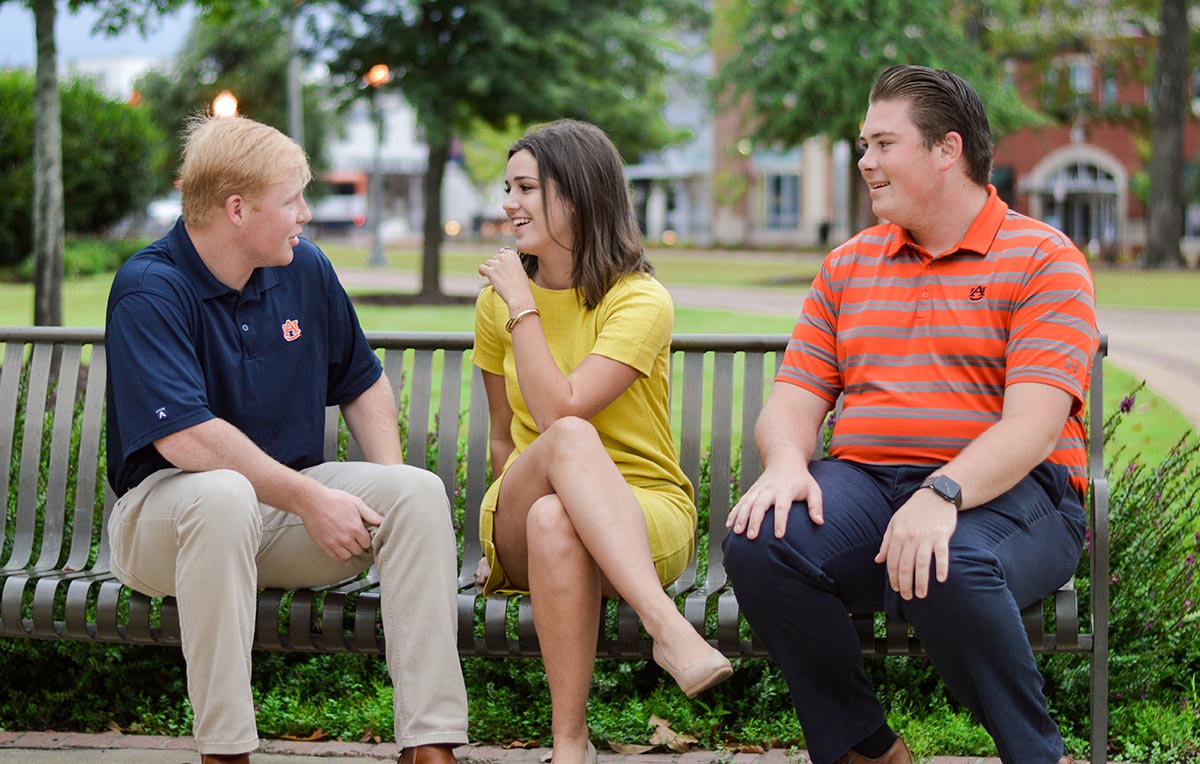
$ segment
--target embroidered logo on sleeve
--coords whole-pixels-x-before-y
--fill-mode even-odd
[[[299,323],[297,319],[288,319],[283,322],[282,329],[284,339],[288,342],[296,341],[301,335],[301,331]]]
[[[155,415],[156,419],[161,420],[167,418],[167,412],[165,407],[161,407],[155,410]]]

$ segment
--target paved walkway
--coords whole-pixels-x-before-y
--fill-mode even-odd
[[[1099,328],[1109,336],[1109,362],[1127,370],[1140,379],[1145,379],[1150,387],[1180,410],[1196,429],[1200,431],[1200,312],[1103,308],[1098,311]],[[758,312],[763,314],[793,317],[799,314],[802,290],[790,287],[768,288],[729,287],[668,284],[668,288],[678,306]],[[341,270],[338,275],[348,287],[416,292],[419,279],[415,273],[380,270]],[[442,276],[442,286],[449,294],[475,295],[484,283],[480,278],[459,276]]]
[[[0,764],[196,764],[199,760],[191,737],[169,737],[124,735],[112,733],[89,735],[46,732],[0,733]],[[369,764],[380,761],[395,762],[398,753],[396,745],[389,743],[375,745],[331,742],[310,743],[269,740],[251,758],[253,764]],[[773,749],[760,754],[700,750],[681,754],[654,753],[624,756],[604,749],[599,755],[600,764],[808,764],[805,753]],[[456,749],[458,760],[467,764],[540,764],[548,749],[507,749],[485,746],[467,746]],[[922,760],[927,764],[1001,764],[998,758],[936,756]]]

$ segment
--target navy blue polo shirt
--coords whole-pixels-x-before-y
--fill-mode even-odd
[[[106,318],[107,386],[107,460],[109,481],[119,497],[157,470],[171,466],[155,449],[153,441],[213,418],[221,418],[235,426],[274,459],[297,470],[323,462],[324,407],[351,401],[379,380],[383,368],[364,337],[355,312],[328,259],[311,241],[301,239],[290,265],[256,269],[240,293],[221,283],[201,261],[180,219],[168,235],[135,254],[119,269],[110,291]]]

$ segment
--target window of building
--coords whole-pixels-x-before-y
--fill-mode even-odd
[[[1092,100],[1093,84],[1093,68],[1091,62],[1085,61],[1073,61],[1069,67],[1069,81],[1073,106],[1077,109],[1085,107]]]
[[[1111,62],[1107,62],[1104,66],[1102,72],[1101,95],[1101,106],[1113,106],[1117,104],[1119,91],[1117,78],[1116,65]]]
[[[799,227],[799,211],[800,207],[799,188],[800,177],[796,174],[766,174],[765,179],[765,226],[771,229],[794,229]]]
[[[1200,117],[1200,67],[1192,68],[1190,79],[1190,104],[1193,114]]]

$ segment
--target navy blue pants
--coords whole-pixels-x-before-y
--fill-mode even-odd
[[[950,545],[949,579],[938,584],[931,569],[927,597],[905,601],[888,585],[885,565],[873,562],[891,517],[933,469],[927,466],[876,466],[825,458],[809,466],[823,493],[824,525],[813,525],[803,501],[792,505],[783,539],[773,536],[773,509],[768,511],[757,540],[729,532],[724,541],[725,565],[738,600],[753,630],[782,669],[814,764],[829,764],[885,723],[884,710],[864,672],[859,641],[848,613],[884,611],[911,623],[935,668],[956,698],[973,712],[995,741],[1001,760],[1014,764],[1055,764],[1064,751],[1061,735],[1048,713],[1042,680],[1020,618],[1020,610],[1056,591],[1076,570],[1086,527],[1086,515],[1063,467],[1045,462],[1007,493],[986,504],[960,513]]]

